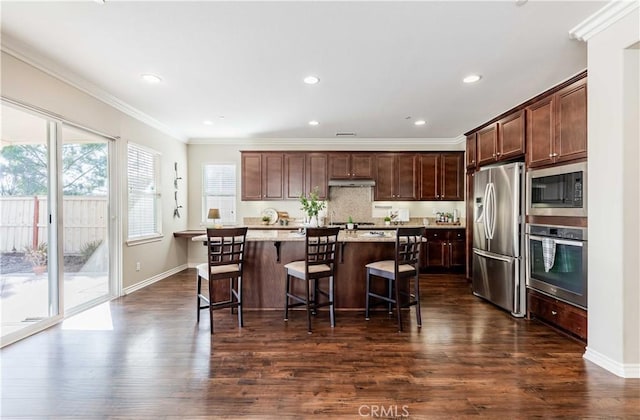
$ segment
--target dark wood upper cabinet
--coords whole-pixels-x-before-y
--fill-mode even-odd
[[[527,107],[527,162],[529,167],[540,167],[587,157],[587,79],[583,78],[551,95],[542,99]]]
[[[494,163],[498,161],[510,159],[525,155],[525,112],[522,110],[513,113],[490,125],[480,130],[476,133],[477,139],[476,153],[478,166]],[[472,167],[468,161],[467,166]]]
[[[556,126],[554,148],[554,157],[556,162],[562,162],[587,157],[587,82],[585,78],[563,89],[556,93],[557,108],[556,115]]]
[[[424,153],[419,156],[420,176],[420,180],[419,199],[428,201],[439,200],[440,188],[439,189],[440,177],[440,153]]]
[[[479,166],[496,162],[496,151],[498,135],[498,126],[496,122],[482,129],[477,132],[477,163]]]
[[[464,153],[460,152],[449,152],[445,153],[423,153],[419,155],[420,177],[420,187],[419,200],[431,200],[459,201],[464,200]]]
[[[553,116],[554,106],[553,96],[549,96],[526,108],[527,116],[527,159],[529,167],[533,167],[540,166],[552,163],[554,134],[555,129],[553,124],[555,120]]]
[[[476,160],[476,132],[466,137],[466,165],[467,169],[475,169],[477,165]]]
[[[241,156],[241,200],[262,200],[262,153],[251,153],[243,152]]]
[[[280,200],[284,199],[283,177],[284,175],[284,157],[282,153],[263,153],[243,152],[241,158],[241,199],[246,201],[253,200]]]
[[[284,185],[285,199],[297,199],[305,193],[305,187],[306,173],[305,169],[306,165],[306,153],[284,153]]]
[[[441,187],[440,200],[451,201],[464,201],[464,157],[462,153],[456,152],[450,153],[441,153]]]
[[[264,200],[281,200],[284,198],[283,177],[284,174],[283,163],[284,158],[282,153],[263,153],[262,158],[263,170],[262,187]]]
[[[380,153],[375,155],[375,177],[376,183],[374,199],[380,201],[398,200],[409,201],[417,199],[418,167],[418,154],[392,153]]]
[[[343,152],[339,153],[328,153],[329,165],[329,179],[369,179],[373,178],[373,170],[374,154],[369,153],[347,152]]]
[[[313,152],[311,153],[306,153],[306,168],[305,179],[306,181],[305,190],[307,194],[317,188],[318,192],[319,198],[324,200],[328,198],[328,155],[325,153],[319,153]]]
[[[525,112],[523,110],[514,113],[502,119],[498,123],[498,145],[496,154],[497,160],[509,159],[516,157],[523,156],[525,152]]]

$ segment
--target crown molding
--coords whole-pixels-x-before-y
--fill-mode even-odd
[[[570,38],[585,42],[595,35],[608,27],[620,19],[640,7],[640,0],[615,0],[610,2],[569,31]]]
[[[201,145],[214,145],[259,148],[280,148],[290,150],[358,150],[374,151],[405,150],[433,150],[449,148],[466,143],[466,137],[460,136],[453,138],[336,138],[248,138],[192,138],[188,140],[188,144]]]
[[[120,111],[131,117],[144,123],[184,143],[187,143],[187,137],[145,113],[130,105],[93,84],[83,78],[70,70],[32,50],[29,46],[7,35],[3,34],[2,36],[0,49],[4,52],[23,62],[91,96]]]

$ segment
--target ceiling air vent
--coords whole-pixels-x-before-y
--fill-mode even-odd
[[[354,132],[337,132],[336,135],[338,137],[352,137],[356,136],[356,133]]]

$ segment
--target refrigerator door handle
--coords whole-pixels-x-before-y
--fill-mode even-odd
[[[497,215],[496,208],[495,183],[491,182],[488,189],[489,195],[489,204],[491,221],[489,224],[489,233],[488,238],[492,240],[495,232],[496,218]]]
[[[483,199],[483,206],[482,213],[479,217],[477,222],[482,222],[485,235],[485,238],[489,239],[488,220],[489,204],[488,200],[489,190],[489,183],[485,184],[485,189]]]
[[[474,254],[476,254],[482,257],[507,262],[511,262],[515,259],[514,258],[506,257],[488,253],[484,251],[476,249],[473,249]]]

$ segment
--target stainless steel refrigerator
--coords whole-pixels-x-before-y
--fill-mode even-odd
[[[524,165],[520,162],[484,168],[474,174],[473,272],[472,281],[473,293],[511,312],[512,316],[521,317],[526,314],[526,298],[524,265]]]

